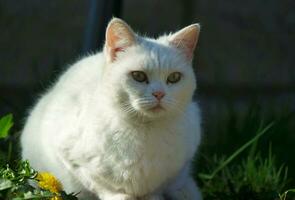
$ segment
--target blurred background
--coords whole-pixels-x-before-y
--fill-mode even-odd
[[[243,1],[229,0],[225,1],[213,0],[86,0],[74,0],[68,1],[52,0],[48,1],[40,0],[0,0],[0,116],[9,113],[13,113],[16,122],[15,129],[20,130],[27,112],[41,94],[65,68],[88,53],[100,50],[103,44],[106,25],[112,16],[120,17],[130,24],[139,34],[155,37],[165,32],[174,31],[192,23],[199,22],[202,28],[194,62],[198,83],[198,88],[196,99],[201,105],[203,114],[204,139],[201,153],[217,154],[226,154],[233,151],[254,136],[256,128],[271,121],[279,121],[280,125],[271,133],[265,136],[259,148],[263,151],[267,151],[270,143],[280,163],[286,163],[289,167],[290,174],[295,176],[295,125],[294,120],[295,98],[295,68],[294,63],[295,27],[295,0],[253,0]]]

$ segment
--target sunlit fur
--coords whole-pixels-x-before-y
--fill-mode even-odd
[[[73,65],[62,75],[54,86],[46,92],[31,111],[21,137],[22,151],[23,158],[29,160],[34,168],[41,171],[49,171],[59,178],[67,192],[79,192],[79,198],[87,200],[95,199],[110,200],[162,200],[164,195],[169,196],[176,200],[200,200],[201,196],[195,183],[190,174],[190,165],[199,144],[201,135],[200,126],[200,115],[198,105],[191,100],[196,87],[196,80],[191,64],[191,60],[186,57],[184,53],[170,44],[171,35],[166,35],[156,39],[145,38],[136,35],[136,43],[117,54],[115,60],[111,62],[107,59],[108,52],[104,51],[84,58]],[[147,75],[149,82],[138,82],[131,77],[131,71],[144,71]],[[166,95],[161,100],[162,109],[154,110],[158,102],[151,92],[159,90],[164,91]],[[179,82],[172,84],[167,84],[167,78],[171,72],[180,72],[182,76]]]

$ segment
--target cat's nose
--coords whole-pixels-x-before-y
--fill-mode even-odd
[[[157,100],[161,100],[165,95],[166,94],[162,91],[155,91],[157,92],[153,92],[152,94],[155,98],[156,97]]]

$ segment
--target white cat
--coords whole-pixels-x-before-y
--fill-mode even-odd
[[[149,200],[160,200],[167,196],[171,199],[180,200],[201,200],[201,195],[190,173],[190,165],[201,139],[199,106],[191,100],[196,87],[196,81],[192,66],[193,52],[197,43],[200,28],[198,24],[191,25],[173,34],[165,35],[157,39],[141,37],[134,33],[130,27],[122,20],[115,18],[110,21],[107,28],[105,46],[103,52],[83,58],[72,66],[61,76],[57,82],[40,100],[31,112],[23,131],[21,139],[23,159],[28,159],[33,167],[40,171],[48,171],[54,174],[62,183],[66,192],[80,192],[79,199],[124,200],[144,199]]]

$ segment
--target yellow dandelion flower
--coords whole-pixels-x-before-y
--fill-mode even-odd
[[[53,197],[49,199],[51,200],[62,200],[62,198],[58,196]]]
[[[41,188],[49,191],[56,194],[60,194],[58,193],[63,190],[62,185],[58,179],[54,177],[51,173],[47,172],[42,172],[37,174],[36,180],[38,181],[38,186]],[[61,200],[62,198],[57,196],[52,198],[50,199],[52,200]]]

